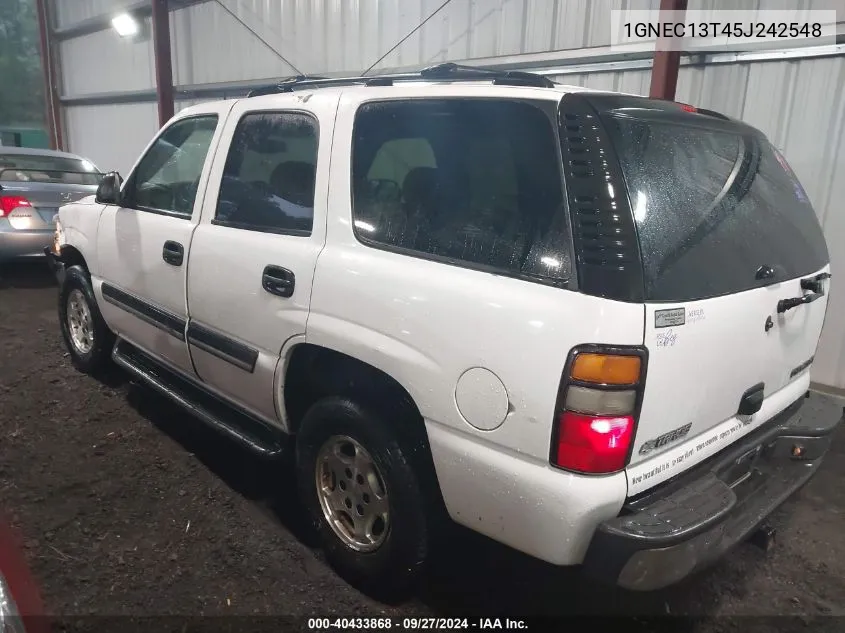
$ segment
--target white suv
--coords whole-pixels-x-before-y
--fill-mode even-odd
[[[556,566],[583,564],[588,572],[631,589],[652,589],[676,582],[745,537],[816,471],[842,411],[808,392],[810,368],[825,316],[830,257],[812,207],[786,162],[758,130],[721,115],[678,104],[558,85],[526,73],[485,71],[446,64],[416,74],[335,80],[295,78],[246,98],[194,106],[176,115],[147,147],[124,184],[114,172],[104,178],[96,197],[61,208],[52,260],[61,281],[59,308],[62,331],[75,366],[85,372],[100,372],[110,360],[259,454],[277,455],[293,441],[300,490],[332,564],[349,580],[376,591],[406,587],[426,558],[441,515]]]

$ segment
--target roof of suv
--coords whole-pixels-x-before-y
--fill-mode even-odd
[[[248,98],[255,98],[259,104],[265,99],[296,93],[303,96],[318,89],[320,94],[335,95],[342,92],[360,95],[362,101],[372,98],[413,97],[428,95],[434,96],[467,95],[482,91],[484,96],[499,97],[515,97],[558,100],[562,94],[577,92],[586,93],[606,93],[606,91],[572,85],[558,84],[544,76],[521,71],[506,71],[445,63],[426,68],[419,72],[330,78],[303,75],[281,79],[277,82],[255,89],[249,93]],[[201,112],[205,103],[182,110],[185,114]],[[630,93],[612,93],[622,95]]]

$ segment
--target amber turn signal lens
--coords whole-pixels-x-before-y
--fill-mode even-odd
[[[641,358],[637,356],[630,356],[584,353],[577,355],[571,369],[571,378],[580,381],[599,384],[622,385],[628,385],[635,384],[639,381],[641,368]]]

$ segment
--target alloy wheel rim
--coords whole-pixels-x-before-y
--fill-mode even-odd
[[[361,552],[373,551],[384,543],[390,528],[390,517],[388,497],[383,478],[368,451],[358,441],[348,436],[336,435],[329,438],[318,452],[315,472],[317,493],[324,518],[341,541],[349,548]]]
[[[87,300],[80,290],[74,288],[69,295],[66,308],[66,317],[72,345],[79,354],[86,354],[90,352],[94,345],[93,322],[90,309]]]

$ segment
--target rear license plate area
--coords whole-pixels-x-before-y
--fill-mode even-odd
[[[730,464],[726,465],[718,477],[732,488],[739,486],[751,479],[761,460],[765,447],[761,444],[747,450],[733,460]]]

